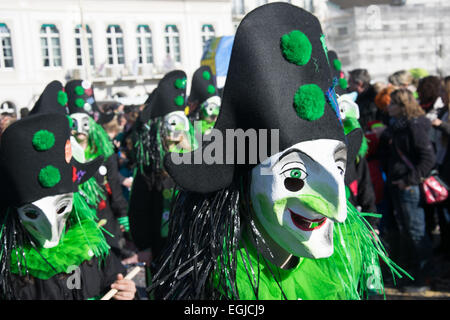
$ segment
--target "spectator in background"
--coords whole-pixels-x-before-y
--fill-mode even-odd
[[[405,70],[401,70],[394,73],[388,77],[388,80],[391,85],[398,89],[400,88],[404,88],[408,89],[412,92],[413,92],[417,89],[413,86],[413,77],[409,71]]]
[[[7,112],[3,112],[0,116],[0,137],[4,130],[11,124],[17,120],[17,118],[16,114]]]
[[[420,105],[425,112],[428,119],[432,122],[436,123],[436,120],[443,116],[441,112],[445,107],[444,101],[446,94],[440,78],[436,76],[428,76],[420,79],[417,91]],[[426,219],[426,229],[430,237],[433,235],[439,226],[438,217],[435,205],[425,205]],[[436,151],[439,150],[443,150],[440,147],[442,143],[441,139],[442,135],[442,130],[437,130],[437,126],[433,126],[433,128],[430,132],[430,138]]]
[[[25,107],[23,108],[21,108],[20,111],[20,117],[21,119],[27,116],[29,112],[29,109]]]
[[[416,279],[413,283],[409,283],[407,278],[402,285],[404,291],[415,292],[421,292],[428,289],[426,285],[426,266],[431,254],[431,243],[425,229],[425,212],[422,206],[420,187],[421,178],[427,176],[435,164],[435,155],[432,144],[429,138],[429,132],[431,128],[431,122],[424,116],[424,112],[417,102],[412,92],[407,89],[397,89],[391,95],[391,103],[387,109],[391,118],[389,127],[383,132],[380,138],[379,150],[383,168],[387,174],[387,182],[394,210],[394,214],[398,229],[398,239],[395,243],[391,243],[391,251],[400,264]],[[392,250],[395,244],[399,245],[399,251]]]
[[[348,92],[352,92],[356,91],[358,95],[356,102],[359,106],[360,116],[359,121],[364,132],[368,131],[368,122],[376,120],[377,108],[374,102],[376,92],[374,88],[371,84],[371,77],[366,69],[356,69],[349,72],[349,85]]]

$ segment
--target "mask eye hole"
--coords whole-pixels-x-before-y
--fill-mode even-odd
[[[66,210],[67,206],[68,205],[65,205],[63,206],[57,210],[57,214],[61,214]]]
[[[25,216],[28,218],[33,220],[38,218],[39,214],[36,210],[29,210],[25,212]]]

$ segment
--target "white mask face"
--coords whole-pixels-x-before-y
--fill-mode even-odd
[[[73,136],[70,137],[70,142],[72,150],[72,154],[75,159],[76,160],[81,163],[86,163],[84,150],[81,146]]]
[[[251,199],[256,217],[267,232],[279,246],[294,256],[312,258],[322,258],[329,257],[333,252],[333,223],[346,221],[347,210],[344,179],[347,151],[345,144],[337,140],[325,139],[311,141],[301,142],[269,158],[252,170],[251,191]]]
[[[168,114],[164,117],[162,130],[164,139],[170,141],[178,141],[181,139],[182,135],[189,131],[190,125],[189,121],[184,112],[180,111],[176,111]]]
[[[46,197],[25,205],[17,209],[21,221],[24,227],[42,247],[49,248],[57,246],[69,215],[72,210],[73,204],[73,192],[59,195]]]
[[[89,123],[89,117],[87,114],[83,113],[75,113],[70,115],[70,116],[73,120],[74,124],[74,128],[72,130],[73,135],[76,137],[81,134],[83,134],[87,136],[85,137],[89,136],[89,128],[90,130]]]
[[[201,118],[211,123],[216,121],[220,111],[221,102],[221,98],[218,96],[213,96],[209,98],[201,105],[202,114],[201,112]]]

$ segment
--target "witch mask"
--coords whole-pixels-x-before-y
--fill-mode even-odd
[[[301,257],[316,258],[322,258],[329,257],[333,252],[333,222],[343,222],[346,218],[346,203],[344,179],[347,151],[345,144],[337,140],[321,139],[319,140],[302,142],[272,156],[252,170],[251,191],[251,198],[255,216],[270,237],[281,247],[290,254]],[[267,174],[268,170],[273,174]]]
[[[45,248],[50,248],[58,245],[67,220],[72,210],[73,202],[73,193],[68,193],[59,195],[51,196],[46,197],[25,205],[18,208],[18,213],[21,221],[25,229],[32,235],[39,245]]]

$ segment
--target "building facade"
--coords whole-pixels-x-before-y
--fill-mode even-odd
[[[205,43],[210,37],[233,34],[231,0],[43,0],[20,0],[16,1],[0,0],[0,108],[4,105],[14,105],[18,111],[22,107],[31,108],[46,84],[53,80],[65,82],[72,78],[88,79],[94,84],[96,100],[106,100],[119,96],[141,97],[134,101],[144,100],[149,92],[155,87],[164,74],[173,69],[183,69],[189,78],[199,66]]]
[[[404,1],[396,1],[402,5],[388,5],[350,6],[343,10],[331,1],[328,2],[328,11],[325,25],[328,47],[336,51],[342,61],[343,68],[347,71],[358,68],[367,68],[374,81],[387,81],[388,76],[398,70],[409,70],[415,68],[421,68],[427,70],[431,74],[445,76],[450,74],[450,56],[447,52],[450,48],[450,22],[447,18],[450,14],[450,1],[434,0],[408,0]]]

